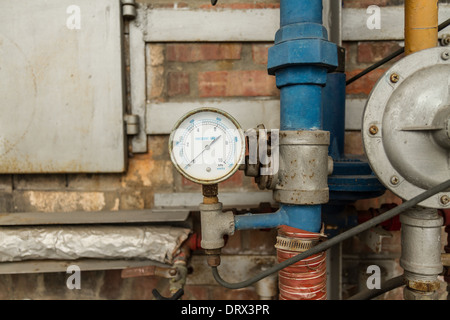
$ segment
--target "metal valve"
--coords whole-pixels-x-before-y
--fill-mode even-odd
[[[239,169],[244,171],[245,175],[255,178],[255,182],[261,190],[270,189],[268,190],[273,190],[278,182],[278,152],[279,130],[274,130],[268,131],[262,123],[255,128],[251,129],[246,132],[246,141],[249,151],[249,155],[245,157],[245,163],[241,165]]]

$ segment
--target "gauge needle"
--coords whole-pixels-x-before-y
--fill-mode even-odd
[[[222,136],[220,135],[214,139],[210,144],[206,145],[202,151],[194,158],[191,161],[191,162],[186,165],[185,168],[188,168],[198,157],[202,155],[204,151],[209,150],[212,145]]]

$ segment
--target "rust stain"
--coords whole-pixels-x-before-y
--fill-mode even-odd
[[[439,289],[440,285],[439,281],[419,281],[421,280],[415,281],[411,280],[407,280],[407,284],[409,288],[420,291],[425,292],[431,292]]]

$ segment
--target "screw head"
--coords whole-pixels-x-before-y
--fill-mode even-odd
[[[441,40],[441,44],[444,46],[446,46],[450,44],[450,34],[447,34],[443,36]]]
[[[446,51],[441,54],[441,58],[444,60],[446,60],[450,59],[450,52],[448,51]]]
[[[396,83],[400,80],[400,76],[398,74],[394,73],[390,75],[390,80],[392,83]]]
[[[173,276],[177,275],[178,271],[175,269],[170,269],[169,271],[169,275]]]
[[[398,177],[394,175],[394,176],[391,177],[390,182],[392,185],[397,185],[399,183],[399,179]]]
[[[372,125],[371,127],[370,125],[369,132],[372,136],[373,135],[377,134],[379,129],[378,128],[376,125]]]
[[[446,205],[450,203],[450,197],[447,195],[443,195],[440,199],[441,204]]]

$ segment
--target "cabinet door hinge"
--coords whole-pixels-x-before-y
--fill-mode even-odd
[[[135,0],[121,0],[122,4],[122,10],[124,18],[132,20],[132,19],[136,18],[137,13],[136,12],[136,4]]]
[[[140,120],[138,115],[128,114],[124,116],[124,118],[126,126],[126,131],[127,135],[135,135],[139,134],[140,126]]]

